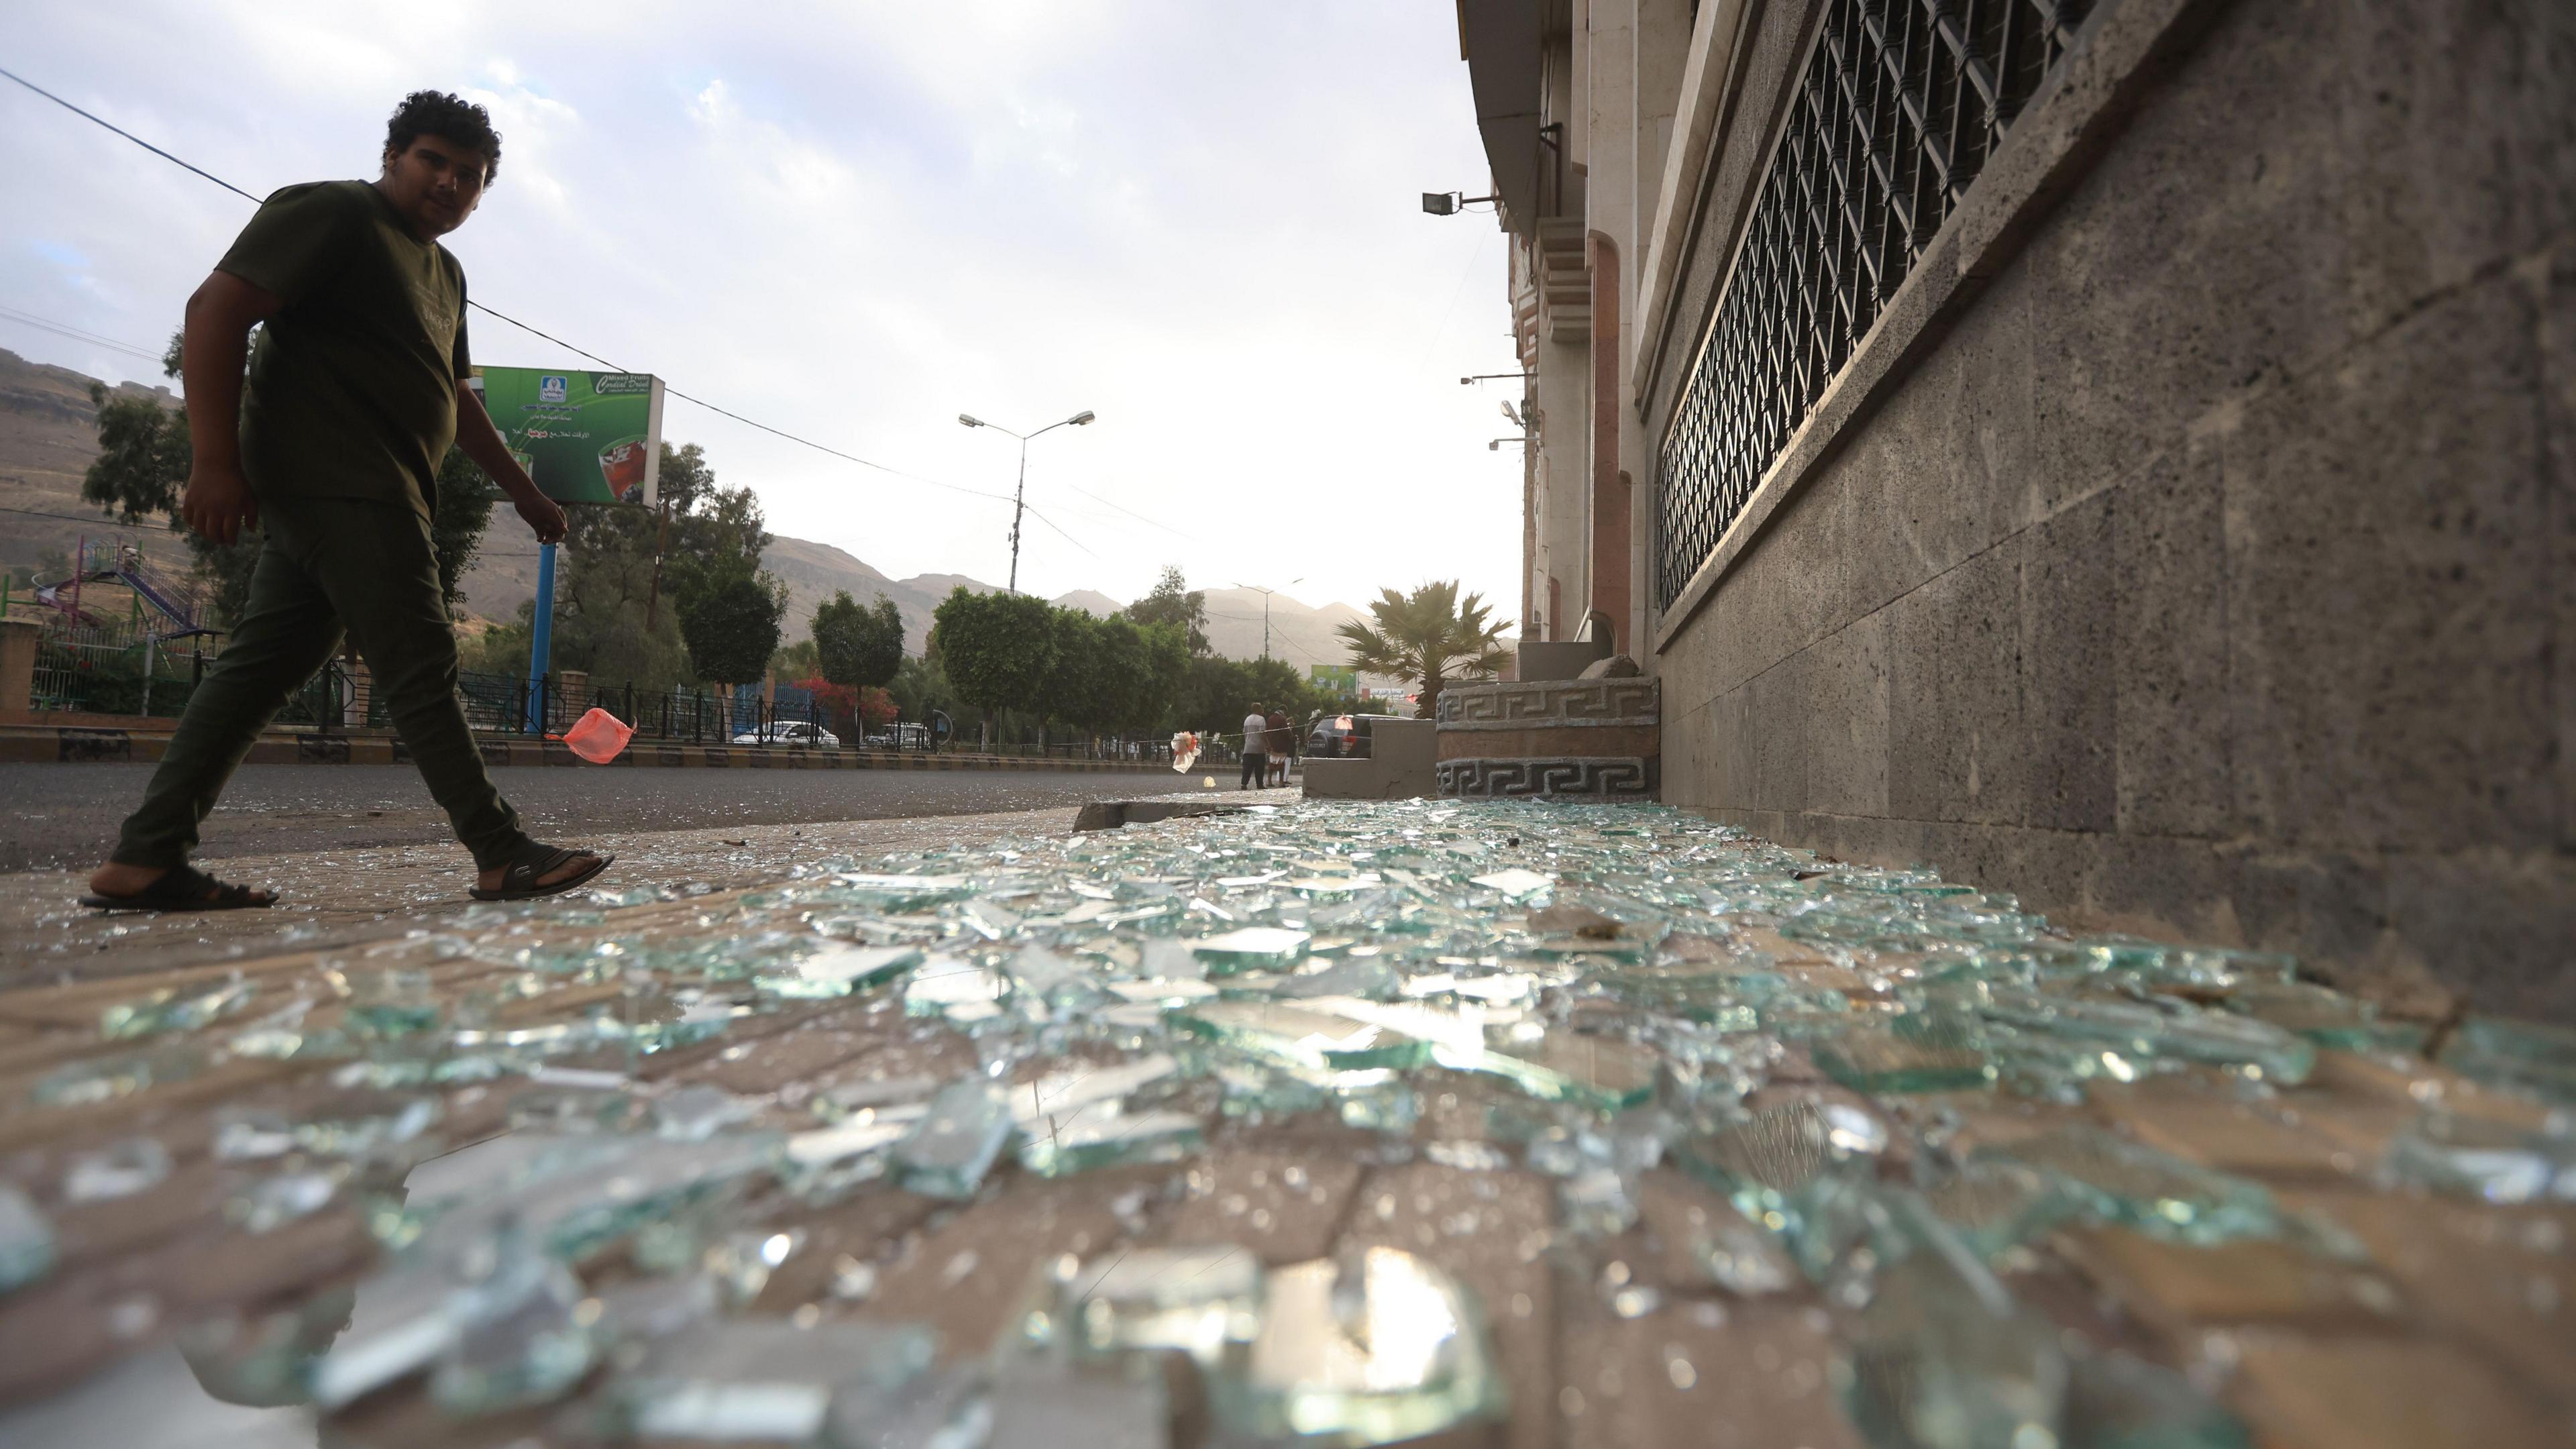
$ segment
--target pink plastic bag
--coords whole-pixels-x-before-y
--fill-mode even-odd
[[[603,709],[593,708],[581,717],[562,737],[572,751],[587,761],[598,764],[607,764],[621,753],[632,738],[633,729]]]

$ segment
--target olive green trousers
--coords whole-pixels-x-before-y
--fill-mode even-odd
[[[480,868],[500,867],[529,839],[489,778],[458,695],[458,653],[443,597],[429,522],[411,507],[359,499],[284,498],[261,500],[262,544],[242,614],[227,645],[196,688],[138,809],[124,822],[114,862],[163,868],[183,863],[198,843],[201,824],[273,715],[339,650],[344,631],[371,670],[372,685],[434,797]]]

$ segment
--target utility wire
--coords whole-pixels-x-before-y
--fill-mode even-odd
[[[946,483],[849,453],[749,418],[673,387],[665,380],[665,392],[756,429],[861,466],[955,492],[1006,502],[1013,500],[1008,496]],[[1,76],[152,153],[257,205],[261,198],[137,136],[2,67]],[[612,361],[471,298],[468,306],[619,373],[631,371]]]
[[[161,356],[139,346],[6,307],[0,307],[0,319],[5,319],[78,341],[124,353],[149,361],[158,362]]]
[[[1020,502],[1011,496],[952,484],[878,462],[763,423],[674,387],[664,380],[666,393],[752,428],[860,466],[941,489],[1000,502]],[[148,151],[257,205],[262,198],[161,148],[2,67],[1,76]],[[615,372],[631,371],[620,364],[469,297],[468,306]],[[1181,530],[1069,483],[1064,486],[1132,518],[1195,543],[1201,541]],[[160,355],[93,335],[75,335],[75,340],[89,341],[158,362]],[[1091,558],[1100,559],[1100,555],[1034,508],[1026,510]],[[70,335],[78,331],[20,315],[18,320]]]

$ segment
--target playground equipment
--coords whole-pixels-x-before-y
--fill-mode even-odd
[[[204,619],[197,590],[148,564],[139,545],[120,540],[83,538],[71,577],[52,582],[33,581],[30,601],[54,614],[39,648],[37,694],[55,708],[76,707],[88,691],[80,683],[93,665],[139,645],[142,655],[140,713],[147,714],[157,655],[173,642],[221,633]],[[127,592],[126,620],[115,620],[113,607],[101,608],[107,597],[92,589],[84,599],[84,585],[122,586]],[[0,616],[9,613],[12,601],[0,591]]]

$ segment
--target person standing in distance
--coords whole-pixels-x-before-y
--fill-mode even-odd
[[[1266,716],[1269,762],[1275,777],[1273,783],[1285,786],[1288,772],[1292,731],[1287,714],[1282,709],[1274,708]]]
[[[1243,722],[1242,767],[1239,788],[1258,789],[1267,787],[1267,757],[1268,720],[1256,702]]]
[[[447,93],[409,94],[391,115],[377,179],[292,185],[270,196],[187,305],[181,355],[194,457],[180,507],[187,525],[220,544],[258,527],[263,536],[244,608],[225,649],[188,702],[165,756],[82,903],[105,909],[196,910],[271,906],[274,892],[217,881],[187,863],[203,820],[269,720],[336,650],[344,631],[365,660],[403,741],[476,866],[474,897],[499,901],[565,892],[597,876],[612,856],[532,841],[490,780],[457,695],[458,657],[431,537],[438,465],[453,442],[501,486],[540,542],[557,542],[568,527],[564,511],[537,490],[470,389],[463,268],[437,240],[469,219],[497,171],[501,143],[484,109]],[[264,323],[255,353],[246,335]]]

